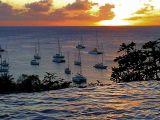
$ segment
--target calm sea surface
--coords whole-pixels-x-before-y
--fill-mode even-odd
[[[0,119],[64,119],[68,120],[73,119],[73,120],[78,119],[78,120],[85,119],[91,120],[92,119],[146,119],[150,120],[152,119],[159,120],[160,118],[160,89],[159,82],[154,81],[137,83],[138,82],[119,84],[113,83],[109,80],[111,72],[111,67],[115,64],[111,61],[116,57],[119,46],[123,41],[128,43],[132,41],[136,42],[139,46],[148,41],[160,38],[160,27],[89,27],[0,27],[0,45],[8,50],[8,54],[10,66],[10,73],[17,77],[23,73],[28,74],[38,74],[42,79],[45,72],[55,72],[60,76],[68,80],[78,72],[79,68],[73,65],[73,62],[77,53],[75,47],[81,38],[82,33],[84,42],[87,48],[82,51],[82,69],[84,76],[88,77],[88,82],[94,82],[97,80],[107,83],[107,86],[81,89],[77,88],[71,88],[63,90],[46,92],[29,94],[22,94],[0,95]],[[70,64],[72,71],[72,75],[68,76],[64,75],[64,68],[68,65],[64,64],[56,64],[52,62],[52,56],[57,53],[57,37],[59,37],[64,55],[70,52]],[[100,45],[103,43],[105,54],[104,59],[104,63],[109,66],[108,70],[100,71],[93,68],[94,64],[101,60],[101,56],[93,56],[88,54],[88,51],[94,48],[96,43],[96,30],[98,33],[98,38]],[[35,43],[39,40],[40,42],[40,53],[42,57],[39,67],[30,66],[30,62],[34,55]],[[6,57],[5,53],[2,57]]]

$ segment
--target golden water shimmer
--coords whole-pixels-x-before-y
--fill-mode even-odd
[[[0,25],[3,26],[155,26],[160,25],[160,11],[159,0],[0,0]]]

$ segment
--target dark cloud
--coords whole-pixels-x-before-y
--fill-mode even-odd
[[[14,19],[14,15],[15,17],[18,13],[19,14],[20,11],[18,10],[13,9],[13,7],[12,6],[7,4],[8,3],[2,3],[4,2],[0,1],[0,20],[6,20],[11,19],[12,16]]]
[[[0,1],[0,14],[10,14],[8,15],[12,14],[13,10],[12,6],[9,5]]]
[[[91,9],[93,5],[96,5],[96,3],[89,2],[88,0],[83,0],[85,1],[79,0],[75,0],[77,1],[72,4],[68,4],[65,8],[65,9],[70,10],[87,10]]]
[[[10,5],[6,3],[4,3],[0,1],[0,20],[20,21],[21,20],[33,20],[48,19],[49,16],[48,16],[50,9],[51,11],[52,6],[51,3],[52,5],[52,0],[42,0],[38,2],[35,2],[28,4],[25,5],[25,8],[21,9],[15,9]]]
[[[28,10],[28,12],[39,13],[45,13],[50,11],[52,7],[52,0],[42,0],[38,2],[29,3],[31,4],[26,4],[25,6]]]

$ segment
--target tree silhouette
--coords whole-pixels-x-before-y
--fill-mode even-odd
[[[13,76],[6,73],[2,74],[1,73],[0,80],[0,93],[4,93],[13,92],[15,90],[16,86],[16,84],[12,81],[14,80]]]
[[[120,81],[126,82],[142,80],[146,80],[153,79],[159,80],[160,66],[160,39],[159,39],[155,41],[150,41],[144,44],[140,50],[136,49],[136,45],[133,41],[129,44],[122,43],[122,46],[121,44],[118,52],[122,54],[113,60],[117,63],[117,67],[113,67],[112,69],[111,80],[118,82],[122,82]]]
[[[159,75],[160,69],[160,39],[159,39],[155,41],[150,41],[146,43],[142,46],[142,49],[144,49],[148,58],[147,62],[146,63],[147,67],[147,71],[151,71],[154,73],[152,73],[153,75],[149,77],[152,77],[152,79],[156,79],[158,80],[160,79],[158,73]]]
[[[60,78],[54,73],[50,73],[46,72],[46,76],[45,74],[44,78],[42,82],[44,91],[45,90],[52,90],[57,89],[68,88],[69,87],[71,82],[67,81],[64,81],[64,79]]]
[[[18,81],[17,86],[18,84],[18,89],[19,91],[30,92],[40,91],[41,89],[41,82],[38,75],[27,75],[23,74],[19,77]]]

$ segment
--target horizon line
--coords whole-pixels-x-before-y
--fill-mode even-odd
[[[110,26],[93,26],[95,25],[91,26],[84,26],[86,25],[82,26],[81,25],[69,26],[65,25],[67,26],[63,25],[65,26],[61,25],[63,26],[55,26],[57,25],[53,26],[45,25],[40,26],[36,25],[38,26],[34,25],[36,26],[32,25],[34,26],[30,25],[32,26],[28,25],[24,26],[26,25],[22,26],[24,25],[17,25],[13,26],[15,25],[7,26],[9,25],[5,26],[6,25],[2,26],[4,25],[0,25],[0,27],[160,27],[160,25],[124,25]]]

